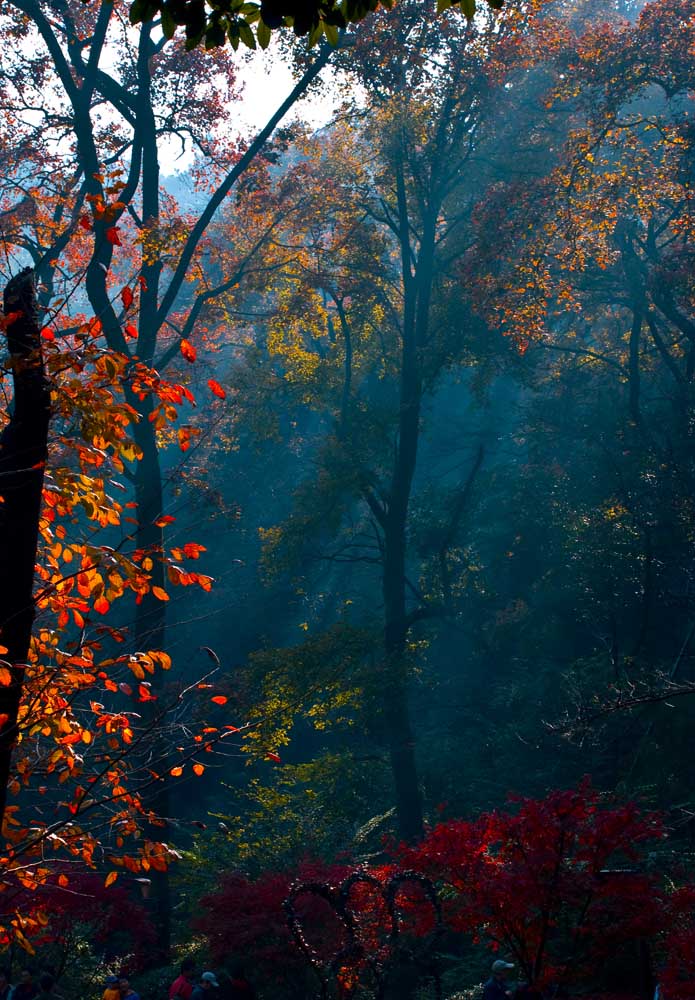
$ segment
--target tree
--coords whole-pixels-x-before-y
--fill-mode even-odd
[[[6,319],[15,389],[13,409],[3,433],[2,529],[3,563],[2,637],[6,644],[1,675],[4,716],[2,720],[2,824],[5,841],[0,885],[4,903],[0,942],[14,941],[31,951],[31,939],[46,935],[47,911],[53,898],[73,899],[73,868],[101,870],[108,887],[123,869],[144,881],[165,870],[176,852],[156,835],[161,821],[151,807],[165,774],[180,775],[188,765],[197,776],[206,770],[199,757],[237,730],[210,725],[202,705],[200,732],[190,716],[196,682],[157,696],[150,687],[157,670],[168,670],[172,659],[161,650],[118,653],[122,629],[98,621],[126,593],[140,599],[152,586],[143,551],[128,551],[129,533],[115,546],[99,544],[93,530],[119,526],[123,508],[107,494],[106,479],[137,458],[129,431],[137,414],[124,402],[113,379],[124,359],[104,352],[98,323],[86,321],[60,344],[52,327],[39,328],[31,269],[10,283]],[[33,595],[33,570],[38,538],[40,591]],[[173,387],[158,377],[154,391],[170,396]],[[137,374],[147,385],[155,385],[144,365]],[[200,546],[186,545],[185,556],[196,557]],[[31,636],[35,604],[39,610],[39,626]],[[53,422],[51,441],[46,441],[49,412]],[[152,709],[145,720],[137,709],[140,704]]]
[[[353,62],[370,94],[370,111],[359,126],[336,126],[328,156],[315,181],[326,193],[323,214],[316,213],[314,231],[302,236],[303,263],[280,274],[279,322],[272,326],[268,345],[281,364],[285,379],[296,385],[304,400],[332,423],[320,455],[319,489],[311,479],[297,492],[297,511],[283,529],[267,532],[268,558],[277,562],[283,551],[306,552],[316,538],[325,559],[377,566],[383,602],[381,661],[373,685],[379,689],[380,721],[390,757],[400,833],[410,841],[422,835],[423,816],[409,707],[410,637],[415,623],[443,612],[442,603],[422,593],[417,584],[417,561],[411,552],[411,506],[423,420],[423,401],[445,371],[465,357],[479,329],[463,311],[456,292],[456,262],[465,250],[462,235],[476,200],[465,184],[467,166],[493,146],[509,82],[532,63],[534,9],[525,7],[498,18],[483,14],[474,22],[451,21],[433,40],[421,37],[417,8],[402,4],[389,16],[399,26],[389,28],[394,38],[407,38],[405,49],[395,42],[376,55],[371,34],[357,41]],[[460,493],[464,505],[481,458],[474,453]],[[310,323],[297,307],[309,295],[315,304]],[[367,401],[378,379],[383,382],[377,407]],[[339,539],[331,549],[327,543],[331,533]]]
[[[587,782],[574,791],[550,793],[544,800],[520,800],[516,812],[495,812],[471,821],[456,821],[435,826],[415,851],[407,852],[401,859],[454,891],[447,904],[449,922],[458,930],[477,935],[490,946],[513,956],[529,981],[541,989],[550,982],[583,981],[597,969],[604,955],[614,955],[621,944],[655,934],[660,927],[662,903],[653,878],[636,868],[644,845],[663,836],[657,816],[643,815],[633,803],[610,806]]]
[[[210,578],[173,567],[164,547],[164,528],[172,519],[166,512],[159,450],[167,422],[177,418],[177,407],[195,404],[193,395],[181,382],[165,383],[163,370],[182,354],[187,363],[196,360],[195,344],[216,300],[220,302],[242,283],[287,205],[264,206],[262,168],[254,174],[259,196],[248,204],[248,231],[242,216],[233,251],[227,253],[212,286],[198,267],[213,220],[238,179],[253,165],[280,120],[305,91],[329,59],[329,48],[322,51],[269,122],[250,143],[230,137],[225,128],[233,114],[234,72],[225,53],[211,56],[219,74],[212,84],[199,72],[200,53],[185,57],[179,46],[161,37],[152,21],[140,27],[135,40],[119,6],[110,2],[84,7],[20,0],[3,11],[3,31],[21,41],[4,65],[0,82],[6,106],[18,115],[15,142],[4,151],[4,235],[7,243],[31,255],[44,291],[42,305],[52,304],[69,315],[67,330],[79,329],[83,319],[65,306],[83,288],[113,363],[111,375],[119,380],[124,404],[136,417],[132,424],[134,446],[124,472],[133,490],[136,525],[134,544],[149,585],[140,588],[135,608],[133,652],[165,649],[166,583],[210,586]],[[159,143],[167,136],[195,144],[212,165],[205,178],[213,181],[201,212],[193,219],[182,219],[160,191]],[[28,148],[51,194],[49,203],[29,179],[17,150]],[[167,816],[166,785],[161,783],[156,813]],[[183,426],[177,435],[182,451],[190,446],[190,427]],[[41,107],[40,121],[25,113],[29,106]],[[225,392],[214,379],[208,389],[220,398]],[[163,898],[161,920],[164,929],[168,907]],[[63,299],[55,300],[56,284],[62,283]],[[48,88],[54,100],[43,100]]]
[[[572,591],[585,635],[574,647],[579,682],[577,719],[567,721],[569,730],[606,724],[614,734],[613,779],[661,764],[645,753],[656,733],[676,740],[673,716],[662,729],[657,702],[679,691],[689,694],[688,663],[693,632],[686,594],[689,588],[692,509],[692,288],[683,280],[690,255],[692,128],[682,102],[689,89],[692,22],[683,4],[648,4],[634,23],[615,21],[568,40],[557,64],[555,97],[548,99],[550,114],[565,113],[568,140],[556,146],[553,163],[528,183],[500,188],[482,223],[466,272],[478,289],[478,307],[488,320],[522,337],[530,365],[545,367],[544,392],[531,419],[543,421],[544,437],[530,447],[536,469],[526,466],[522,478],[536,481],[543,460],[550,473],[551,518],[559,545],[548,561],[567,559],[558,587]],[[514,206],[506,213],[503,256],[488,242],[490,221],[502,204]],[[634,704],[633,739],[617,735],[623,724],[608,717]],[[567,463],[565,438],[569,429],[585,446]],[[547,448],[547,428],[558,434],[557,444]],[[687,701],[682,701],[684,730],[689,728]],[[546,543],[552,546],[554,534],[543,525]]]
[[[50,392],[43,365],[37,303],[32,269],[25,269],[8,284],[4,294],[4,326],[6,330],[14,387],[13,412],[0,437],[0,487],[3,502],[0,508],[0,639],[3,662],[0,692],[0,821],[4,817],[12,754],[34,617],[33,586],[44,470],[47,454],[48,427],[50,412]]]

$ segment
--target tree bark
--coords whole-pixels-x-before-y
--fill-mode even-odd
[[[17,734],[17,720],[34,616],[33,585],[50,412],[50,388],[45,374],[41,352],[39,316],[33,269],[27,268],[8,282],[4,295],[4,312],[7,319],[7,339],[13,375],[14,397],[10,419],[0,438],[0,616],[0,642],[7,651],[1,654],[10,673],[11,682],[0,687],[0,825],[4,816],[13,749]]]
[[[384,687],[384,714],[388,736],[399,832],[406,841],[412,843],[422,838],[424,831],[423,810],[415,751],[415,741],[410,718],[408,669],[406,652],[409,627],[407,612],[407,529],[413,480],[417,464],[423,384],[422,371],[422,353],[427,337],[434,254],[434,226],[425,221],[414,273],[411,266],[412,253],[406,188],[402,162],[396,164],[397,200],[404,300],[400,381],[400,397],[397,442],[383,527],[384,561],[382,583],[384,602],[384,645],[386,664],[386,679]]]
[[[134,472],[135,498],[138,521],[136,532],[136,546],[150,555],[153,563],[150,573],[152,587],[166,589],[165,569],[161,557],[164,550],[164,532],[159,520],[163,512],[163,484],[159,451],[154,426],[149,417],[152,410],[152,400],[149,396],[139,407],[141,420],[134,427],[134,439],[142,451],[142,459],[136,464]],[[137,651],[164,650],[166,643],[166,605],[150,591],[137,607],[134,628],[133,640]],[[152,915],[157,935],[157,943],[152,956],[152,966],[170,961],[171,939],[171,892],[168,872],[152,871],[150,875],[152,883]],[[156,792],[147,805],[158,818],[148,829],[148,835],[155,840],[170,840],[170,832],[165,834],[167,819],[171,815],[169,780],[164,774],[162,780],[155,785]],[[165,756],[167,752],[160,736],[155,736],[154,757]],[[153,679],[155,689],[161,695],[164,678],[158,670]]]

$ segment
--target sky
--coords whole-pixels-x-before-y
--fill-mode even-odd
[[[270,50],[238,53],[238,77],[243,86],[243,95],[237,106],[240,127],[251,136],[261,129],[270,117],[289,94],[295,84],[290,68],[278,50],[272,53],[272,45]],[[316,128],[323,127],[329,120],[335,105],[328,94],[323,92],[304,97],[290,112],[283,123],[299,118]],[[186,171],[191,165],[193,157],[190,153],[181,157],[180,141],[176,140],[168,146],[161,146],[162,174],[166,176]],[[330,75],[330,67],[325,67],[323,76]]]

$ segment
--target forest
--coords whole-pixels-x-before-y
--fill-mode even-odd
[[[0,999],[190,1000],[193,979],[210,1000],[443,1000],[690,1000],[695,992],[695,10],[690,0],[221,0],[4,0],[0,6],[0,366]],[[278,66],[293,74],[267,119],[245,97],[244,82]],[[30,974],[42,992],[4,989]],[[188,959],[191,983],[171,987]],[[320,107],[323,124],[309,123],[308,106]]]

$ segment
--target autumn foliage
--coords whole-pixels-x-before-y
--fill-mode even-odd
[[[41,350],[51,387],[51,434],[38,532],[34,634],[23,664],[0,644],[0,689],[22,674],[19,717],[0,716],[13,751],[0,861],[0,946],[35,948],[109,898],[145,944],[153,940],[131,891],[163,877],[178,854],[164,820],[169,781],[210,778],[215,751],[248,730],[253,760],[281,766],[301,704],[322,724],[333,706],[353,725],[362,709],[378,751],[368,761],[391,761],[401,831],[415,846],[391,846],[387,864],[364,869],[381,885],[403,868],[423,874],[439,889],[451,933],[513,960],[535,985],[583,983],[634,939],[656,942],[667,992],[695,998],[695,929],[690,888],[666,891],[645,858],[665,835],[659,818],[602,796],[589,785],[426,829],[409,694],[429,640],[418,631],[438,618],[463,620],[484,560],[456,542],[483,453],[438,528],[414,494],[434,432],[434,393],[455,368],[470,367],[484,384],[483,363],[525,365],[537,350],[562,352],[617,373],[611,391],[625,388],[628,431],[642,436],[657,399],[673,397],[678,431],[665,445],[652,433],[642,483],[683,478],[673,516],[691,522],[693,492],[673,456],[691,454],[695,337],[692,308],[695,225],[692,207],[693,123],[682,107],[691,101],[695,25],[689,0],[654,0],[630,23],[605,4],[605,24],[581,18],[582,4],[546,2],[480,5],[475,20],[452,12],[426,40],[417,3],[380,12],[359,35],[350,56],[371,103],[317,136],[296,128],[288,157],[233,132],[236,71],[221,42],[265,45],[287,11],[272,2],[208,19],[200,3],[188,40],[209,42],[214,53],[186,52],[175,38],[181,4],[158,2],[115,3],[58,4],[11,0],[0,16],[6,47],[0,95],[14,138],[0,137],[0,219],[8,263],[26,253],[41,274]],[[276,506],[284,521],[261,531],[269,576],[316,557],[316,539],[337,541],[319,560],[375,567],[384,598],[362,603],[359,650],[348,651],[347,627],[330,647],[312,639],[282,657],[255,655],[263,688],[242,723],[216,653],[206,647],[183,679],[166,632],[166,611],[177,588],[211,591],[202,541],[178,535],[177,513],[165,492],[164,455],[190,459],[222,420],[257,419],[270,399],[272,433],[318,477],[291,483],[292,504]],[[308,966],[292,940],[282,905],[295,879],[340,884],[351,867],[308,862],[296,872],[233,873],[204,901],[198,922],[215,961],[252,956],[261,976],[305,996]],[[194,172],[201,211],[183,208],[159,187],[158,139],[196,144],[204,158]],[[345,943],[344,927],[326,902],[309,895],[297,904],[311,944],[328,967]],[[372,952],[386,955],[389,929],[380,893],[359,889],[351,902]],[[510,180],[495,162],[518,118],[534,122]],[[416,894],[400,899],[409,934],[422,938],[431,932],[431,913]],[[630,529],[645,536],[645,622],[652,579],[663,571],[650,546],[658,511]],[[330,3],[301,27],[335,44],[341,22]],[[528,608],[522,599],[495,610],[497,626],[514,626]],[[94,933],[103,940],[122,928],[107,908]],[[640,658],[635,648],[614,671],[630,671]],[[612,501],[602,513],[612,524],[622,513]],[[238,362],[233,387],[221,363]],[[324,428],[318,448],[306,424]],[[383,635],[380,653],[362,647]],[[668,579],[652,590],[671,594]]]
[[[311,978],[306,958],[294,944],[283,905],[294,879],[338,883],[350,872],[348,867],[335,865],[330,866],[316,862],[306,862],[295,872],[266,872],[256,879],[250,879],[241,873],[232,873],[224,877],[220,891],[201,899],[202,914],[195,921],[195,928],[205,934],[213,960],[219,963],[252,960],[255,972],[259,978],[302,996]],[[333,956],[345,943],[341,927],[327,904],[313,897],[299,902],[298,909],[306,925],[307,934],[316,950],[323,956]]]
[[[615,955],[622,943],[654,934],[659,927],[662,901],[655,879],[644,871],[644,853],[663,836],[659,818],[641,812],[636,804],[608,805],[587,783],[575,791],[553,792],[544,800],[520,800],[513,811],[494,812],[470,821],[453,821],[435,826],[416,850],[406,852],[402,859],[452,891],[445,894],[447,914],[451,926],[510,956],[532,982],[543,985],[551,981],[571,978],[582,983],[605,958]]]
[[[670,904],[656,877],[646,869],[645,857],[665,836],[658,816],[642,812],[635,803],[619,804],[606,801],[587,781],[575,790],[551,792],[545,799],[511,801],[507,810],[496,811],[472,820],[453,820],[435,825],[417,848],[394,848],[394,865],[362,869],[383,884],[397,871],[411,870],[425,875],[440,892],[446,929],[512,961],[539,989],[552,982],[590,984],[603,963],[619,961],[621,950],[636,940],[658,940],[676,909],[681,913],[681,930],[672,930],[670,947],[678,951],[681,935],[692,936],[692,925],[682,923],[687,893],[677,894]],[[221,891],[203,899],[204,914],[195,925],[206,934],[213,955],[220,960],[226,955],[253,957],[269,978],[279,966],[300,972],[302,959],[291,940],[282,906],[292,881],[320,881],[338,887],[349,868],[306,864],[294,873],[268,873],[253,881],[238,873],[227,878]],[[322,899],[307,895],[301,916],[308,940],[327,970],[342,944],[341,927]],[[389,935],[389,917],[380,894],[369,891],[353,897],[351,904],[373,955],[379,953]],[[410,892],[398,898],[403,931],[422,937],[432,933],[433,909],[424,895]]]

